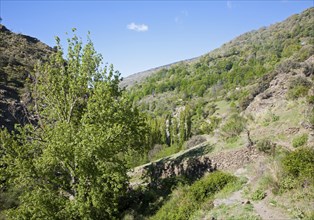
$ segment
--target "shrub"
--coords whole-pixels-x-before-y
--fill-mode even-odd
[[[267,195],[266,192],[265,193],[262,189],[258,189],[252,194],[251,199],[255,201],[264,199],[266,196]]]
[[[273,150],[274,146],[272,142],[270,140],[266,139],[261,139],[263,140],[259,140],[256,145],[258,150],[267,154],[271,154]]]
[[[308,96],[307,100],[309,104],[314,104],[314,95],[310,95],[312,96]]]
[[[298,147],[304,146],[307,143],[308,139],[308,134],[304,133],[306,134],[303,134],[294,138],[292,142],[293,147],[297,148]]]
[[[216,192],[221,190],[228,182],[235,180],[235,177],[231,176],[231,175],[220,172],[215,172],[211,174],[210,174],[206,177],[198,181],[192,185],[190,189],[190,193],[192,193],[193,197],[194,198],[198,201],[202,201],[207,197],[211,196],[212,195]]]
[[[221,121],[221,118],[219,117],[213,116],[209,116],[209,122],[207,118],[207,120],[202,119],[197,122],[194,122],[194,127],[197,127],[198,129],[198,133],[201,134],[209,134],[213,132],[219,125]]]
[[[20,190],[12,188],[10,189],[1,189],[0,194],[0,213],[2,209],[3,210],[4,210],[17,207],[19,205],[19,201],[18,197],[19,197],[21,193]],[[1,220],[1,216],[0,218]]]
[[[246,122],[244,118],[237,114],[233,114],[223,125],[221,128],[222,133],[221,131],[222,136],[226,138],[227,139],[232,138],[237,136],[244,130]]]
[[[289,98],[293,99],[297,99],[297,98],[306,96],[308,94],[308,90],[309,90],[311,86],[311,82],[309,82],[306,78],[302,77],[297,77],[290,82],[288,92],[287,94]]]
[[[289,89],[288,93],[288,97],[292,99],[296,99],[300,97],[303,97],[307,95],[309,89],[307,87],[300,85],[298,85],[294,87]]]
[[[211,124],[210,124],[206,121],[205,120],[201,120],[199,123],[199,130],[200,134],[210,134],[213,130],[211,126]]]
[[[210,129],[212,133],[216,128],[218,128],[219,125],[221,121],[221,118],[220,117],[212,116],[210,118]]]
[[[287,176],[283,178],[280,182],[280,186],[279,193],[281,193],[285,191],[286,190],[290,190],[294,188],[298,185],[298,180],[292,176]]]
[[[277,65],[276,70],[276,71],[280,73],[280,72],[283,73],[289,73],[291,70],[296,69],[300,67],[300,64],[294,60],[292,59],[288,59],[286,60],[285,60]]]
[[[286,175],[291,176],[295,178],[299,178],[307,180],[313,183],[314,183],[314,149],[310,148],[300,148],[290,153],[285,157],[283,158],[282,163],[283,170]]]
[[[165,220],[170,219],[184,220],[189,218],[196,210],[200,208],[203,203],[208,201],[215,193],[222,189],[229,183],[236,180],[236,177],[232,176],[232,175],[216,171],[216,172],[210,174],[197,181],[189,187],[187,186],[181,187],[176,190],[172,193],[172,197],[165,203],[151,219],[161,219]]]
[[[262,123],[264,127],[265,126],[268,126],[271,122],[275,122],[279,120],[280,117],[272,112],[270,112],[272,111],[268,112],[264,119]]]

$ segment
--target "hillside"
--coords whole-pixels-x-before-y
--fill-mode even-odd
[[[185,198],[181,196],[182,187],[173,191],[170,196],[155,189],[155,184],[159,184],[164,192],[168,191],[163,184],[176,176],[183,176],[189,179],[211,172],[216,169],[227,172],[246,179],[245,184],[224,194],[215,196],[212,206],[204,205],[188,219],[228,219],[233,217],[243,219],[312,218],[313,214],[309,204],[313,204],[313,187],[306,188],[298,186],[299,182],[289,183],[282,164],[289,156],[311,148],[308,159],[300,159],[308,162],[313,171],[314,121],[313,97],[314,93],[314,8],[311,8],[298,15],[294,15],[282,22],[244,34],[196,60],[192,63],[178,63],[169,67],[159,69],[140,82],[130,88],[132,98],[138,107],[149,115],[148,119],[151,129],[150,149],[143,157],[141,163],[152,161],[144,165],[134,168],[134,172],[130,173],[132,186],[136,188],[147,183],[148,193],[156,194],[156,197],[148,202],[151,206],[132,207],[134,211],[144,207],[152,211],[157,207],[157,213],[153,219],[172,219],[176,215],[164,214],[167,212],[180,213],[180,209],[170,211],[170,205],[175,207],[175,203],[181,204],[184,211],[188,206],[179,202]],[[290,166],[301,166],[293,161]],[[290,196],[296,193],[298,198]]]
[[[313,7],[299,15],[292,16],[283,22],[255,31],[244,34],[219,48],[205,55],[191,64],[183,63],[159,70],[146,79],[141,83],[131,87],[131,96],[141,109],[149,114],[154,118],[167,121],[169,116],[179,120],[179,113],[189,107],[189,114],[192,118],[193,125],[188,135],[196,135],[215,131],[210,120],[218,120],[226,118],[226,115],[221,115],[221,111],[231,106],[242,113],[258,95],[268,89],[272,80],[280,73],[289,71],[293,68],[297,68],[305,61],[313,55]],[[311,62],[305,62],[303,67],[306,79],[311,80],[313,70]]]
[[[205,206],[196,212],[193,219],[209,219],[213,218],[222,219],[234,217],[254,219],[289,219],[302,216],[306,219],[311,219],[312,212],[311,207],[313,200],[313,191],[312,186],[307,188],[291,186],[298,183],[284,183],[280,181],[290,181],[283,178],[284,174],[282,170],[282,160],[296,150],[302,150],[302,147],[309,147],[312,151],[308,158],[300,159],[309,161],[313,170],[314,127],[313,122],[313,103],[309,105],[307,100],[302,97],[295,99],[286,98],[289,92],[289,83],[294,82],[294,79],[306,78],[308,66],[314,66],[314,55],[304,62],[296,64],[297,68],[284,72],[280,71],[270,82],[268,88],[255,97],[246,110],[240,113],[247,120],[244,130],[234,137],[226,139],[224,130],[226,124],[237,127],[237,125],[230,124],[230,114],[235,114],[231,107],[227,107],[228,101],[218,101],[217,116],[224,115],[223,123],[212,133],[193,136],[179,148],[173,146],[161,148],[156,145],[149,153],[153,161],[144,165],[137,167],[130,174],[132,187],[136,188],[148,184],[149,190],[155,184],[163,185],[163,181],[169,181],[176,176],[183,176],[189,179],[193,179],[215,170],[225,171],[244,179],[243,185],[235,187],[227,193],[217,195],[213,201],[213,207],[209,208]],[[166,201],[153,199],[148,201],[158,207]],[[150,190],[158,196],[163,195],[157,190]],[[264,196],[255,200],[254,196],[259,193]],[[202,138],[203,143],[199,144],[194,140]],[[291,166],[301,166],[290,160]],[[297,198],[290,196],[297,193]],[[313,94],[313,86],[309,93]],[[249,139],[253,142],[249,147]],[[313,85],[313,80],[308,80]],[[246,132],[249,131],[249,137]],[[178,153],[170,154],[178,151]],[[156,160],[153,158],[161,158]]]
[[[189,59],[182,61],[177,62],[162,66],[154,68],[148,70],[133,74],[124,78],[121,82],[120,85],[122,88],[129,88],[135,85],[136,84],[140,83],[153,74],[158,71],[164,69],[169,69],[171,66],[176,65],[180,63],[188,63],[188,64],[198,60],[200,58],[198,57],[190,59]]]
[[[4,26],[0,24],[0,104],[0,125],[12,130],[14,128],[14,124],[24,124],[34,119],[28,115],[27,108],[31,101],[31,97],[29,93],[28,85],[32,80],[33,69],[35,64],[39,61],[43,61],[47,59],[52,51],[52,49],[37,39],[29,36],[13,33]]]

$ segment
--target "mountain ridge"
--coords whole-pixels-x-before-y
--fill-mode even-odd
[[[231,40],[212,50],[204,54],[197,57],[176,62],[165,65],[164,65],[147,70],[132,74],[124,78],[122,82],[121,83],[121,87],[125,87],[129,88],[135,85],[136,84],[143,82],[144,80],[152,75],[157,72],[163,69],[168,69],[172,66],[182,63],[192,63],[195,61],[197,61],[202,58],[208,56],[232,56],[233,54],[228,53],[228,47],[234,47],[238,45],[240,45],[247,41],[251,35],[253,35],[262,31],[271,31],[277,28],[280,28],[284,22],[288,22],[294,18],[294,17],[299,15],[298,13],[287,18],[280,22],[277,22],[268,26],[264,26],[258,29],[249,31],[236,37]],[[313,7],[308,9],[304,12],[313,10]],[[238,52],[234,51],[235,55]]]
[[[129,88],[136,84],[140,83],[141,82],[154,73],[159,71],[163,69],[167,69],[174,65],[176,65],[180,63],[191,63],[197,61],[202,56],[197,56],[199,57],[196,57],[179,61],[174,62],[169,64],[164,65],[148,69],[148,70],[141,71],[136,73],[134,73],[124,78],[123,79],[120,84],[121,87],[124,88]]]

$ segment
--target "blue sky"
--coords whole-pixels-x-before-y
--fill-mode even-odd
[[[77,28],[79,36],[84,37],[91,31],[91,37],[97,51],[102,54],[105,62],[112,63],[124,76],[174,62],[202,55],[218,47],[243,33],[279,22],[294,14],[299,13],[308,8],[313,6],[313,0],[244,1],[135,1],[81,1],[55,1],[51,0],[41,1],[28,1],[0,0],[2,23],[12,31],[33,36],[51,46],[55,45],[54,36],[59,36],[64,43],[67,37],[65,33],[70,32],[73,27]]]

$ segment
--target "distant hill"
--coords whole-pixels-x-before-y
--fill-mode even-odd
[[[156,133],[152,141],[152,146],[166,144],[170,146],[180,145],[194,136],[206,134],[223,144],[229,137],[236,138],[246,128],[254,127],[250,134],[256,139],[263,137],[274,139],[278,136],[286,136],[284,129],[292,129],[293,123],[299,132],[305,128],[299,125],[305,125],[308,134],[312,126],[308,123],[314,120],[311,115],[312,104],[305,101],[313,99],[314,89],[313,83],[314,65],[313,61],[314,51],[314,8],[312,7],[299,14],[293,15],[281,22],[243,34],[218,48],[190,62],[180,62],[153,70],[149,72],[140,74],[142,80],[130,87],[129,93],[134,102],[141,110],[149,115],[152,128]],[[269,120],[280,121],[282,128],[267,127],[269,129],[256,128],[257,124],[270,125]],[[296,112],[302,111],[306,112],[292,123],[291,108]],[[242,127],[231,132],[223,126],[230,126],[235,120],[239,126],[243,123]],[[280,143],[286,146],[291,146],[291,137]],[[313,143],[314,135],[309,135],[309,142]],[[241,121],[241,117],[249,118],[255,122],[245,120]],[[135,79],[137,75],[128,77]],[[301,98],[306,100],[300,103]],[[288,107],[290,103],[293,107]],[[246,142],[245,138],[241,141]]]
[[[197,57],[195,58],[189,59],[181,61],[176,62],[158,67],[154,68],[144,71],[133,74],[124,78],[120,84],[121,87],[124,88],[129,88],[136,84],[140,83],[148,77],[157,72],[163,69],[169,69],[171,66],[176,65],[180,63],[191,63],[198,60],[201,57]]]
[[[251,31],[242,35],[201,57],[192,60],[196,62],[180,62],[137,74],[132,75],[126,78],[124,83],[130,85],[135,85],[134,82],[138,78],[138,89],[133,89],[138,91],[137,97],[141,98],[154,92],[155,94],[176,91],[176,95],[199,97],[204,95],[211,88],[216,84],[216,86],[222,85],[230,87],[235,87],[247,85],[253,82],[265,74],[272,71],[278,64],[286,59],[291,58],[295,60],[304,60],[313,54],[314,46],[313,38],[314,32],[313,26],[314,22],[314,9],[311,8],[298,15],[294,15],[282,22],[267,27],[263,27],[258,30]]]
[[[172,66],[182,63],[186,64],[201,60],[197,65],[201,65],[205,58],[210,65],[215,65],[214,59],[217,61],[227,57],[231,58],[238,57],[245,55],[244,59],[251,59],[256,57],[260,59],[270,59],[266,57],[271,54],[278,57],[285,48],[285,55],[292,51],[292,41],[300,41],[298,46],[309,47],[314,43],[309,41],[309,36],[314,32],[313,27],[314,20],[310,13],[313,13],[313,8],[311,8],[299,15],[294,15],[282,22],[277,23],[268,27],[265,27],[245,33],[216,49],[202,56],[182,61],[177,62],[130,75],[121,82],[122,87],[130,87],[136,84],[140,84],[145,79],[153,75],[163,69],[168,69]],[[269,52],[266,54],[261,54],[265,51]],[[298,33],[302,29],[303,34]],[[305,31],[309,34],[304,34]],[[285,42],[283,42],[288,39],[291,39]],[[228,59],[232,62],[234,60]],[[288,47],[290,44],[290,50]]]
[[[18,123],[20,124],[24,124],[29,120],[33,120],[32,118],[27,116],[28,112],[27,107],[31,101],[31,95],[28,88],[29,83],[32,81],[32,76],[33,68],[36,62],[46,60],[52,52],[52,48],[41,42],[37,39],[29,36],[13,33],[4,26],[0,24],[0,104],[0,127],[4,126],[10,130],[14,129],[14,124]]]

